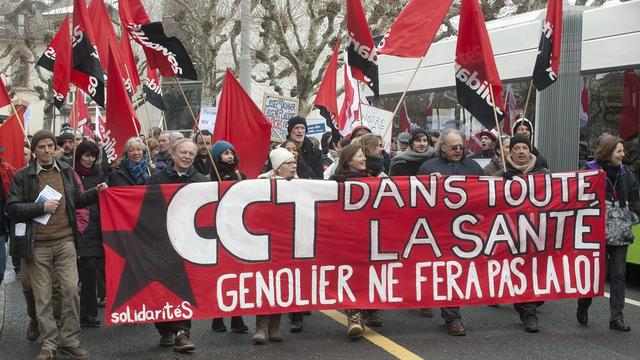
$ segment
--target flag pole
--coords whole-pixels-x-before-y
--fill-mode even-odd
[[[54,103],[52,106],[52,124],[51,122],[52,131],[55,135],[55,109],[56,107]]]
[[[145,112],[148,123],[151,125],[146,97],[143,90],[142,94],[143,100],[143,105],[145,108]],[[148,167],[150,168],[152,161],[150,153],[148,141],[147,136],[145,136],[145,141],[148,151],[149,165]],[[149,168],[149,172],[150,174],[150,170]]]
[[[72,167],[75,172],[75,164],[76,150],[77,146],[75,143],[75,136],[78,130],[77,129],[77,122],[78,124],[77,114],[75,108],[75,102],[77,102],[78,101],[77,96],[73,104],[72,105],[72,111],[74,122],[73,126],[74,124],[73,130],[74,128],[73,135],[73,139],[74,145],[72,157]],[[76,91],[76,95],[78,96],[78,91]]]
[[[526,100],[524,107],[523,118],[527,118],[527,111],[531,93],[533,82],[533,81],[531,78],[529,85],[528,92]]]
[[[173,76],[178,86],[187,106],[192,117],[193,121],[198,133],[204,141],[204,139],[198,123],[196,119],[195,115],[190,105],[185,93],[177,76]],[[220,181],[222,180],[214,160],[211,151],[207,151],[209,158],[212,163],[213,168]]]
[[[391,122],[392,126],[388,127],[391,129],[393,127],[393,123],[396,115],[413,81],[414,80],[417,73],[425,58],[426,54],[420,58],[420,59],[415,69],[400,98],[394,110],[393,114],[391,118]],[[383,139],[386,135],[387,131],[385,130],[383,134]]]
[[[501,138],[501,134],[497,115],[496,106],[495,100],[493,92],[493,84],[490,83],[489,86],[491,99],[492,101],[494,117],[496,125],[497,135],[498,133],[498,139],[500,146],[500,152],[503,165],[503,170],[506,171],[506,162],[503,149],[503,143]]]

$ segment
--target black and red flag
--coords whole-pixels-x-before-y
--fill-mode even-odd
[[[376,97],[379,95],[379,80],[378,73],[377,54],[374,43],[362,5],[361,0],[347,0],[347,43],[348,63],[354,78],[367,84],[373,92]]]
[[[144,81],[144,85],[143,89],[146,99],[150,104],[163,111],[165,111],[166,107],[163,96],[160,82],[159,77],[156,70],[151,68],[147,62],[146,72],[147,76]]]
[[[493,129],[496,125],[494,114],[494,101],[495,99],[495,109],[499,122],[503,117],[502,84],[495,63],[493,52],[481,9],[477,0],[462,0],[456,51],[455,77],[458,102],[488,129]],[[490,95],[490,87],[493,91],[494,99]]]
[[[193,80],[197,80],[197,73],[187,52],[180,40],[175,37],[168,37],[164,32],[163,26],[161,22],[151,22],[140,0],[121,0],[119,3],[119,11],[121,22],[135,41],[142,46],[150,66],[155,69],[159,69],[163,77],[178,77]]]
[[[559,67],[562,37],[562,0],[549,0],[547,6],[546,18],[543,24],[541,36],[536,60],[533,72],[533,82],[537,90],[541,91],[549,86],[556,81],[559,73]]]
[[[399,57],[412,58],[418,58],[424,56],[427,52],[443,21],[452,3],[452,0],[410,0],[405,6],[396,19],[378,46],[377,53],[382,54],[391,55]]]
[[[99,105],[104,107],[105,93],[105,89],[104,78],[97,50],[93,42],[94,36],[92,25],[85,2],[84,0],[74,0],[73,27],[73,40],[72,44],[73,52],[73,70],[71,73],[71,82],[82,89],[87,94]]]
[[[336,87],[337,83],[338,57],[340,45],[341,43],[337,42],[327,67],[322,81],[319,87],[313,104],[320,110],[320,114],[325,118],[327,126],[329,126],[339,138],[339,132],[337,129],[337,123],[338,111]]]
[[[58,31],[39,60],[37,65],[49,71],[53,72],[54,105],[60,110],[64,105],[64,101],[70,89],[70,80],[72,68],[72,57],[68,15],[63,21]]]

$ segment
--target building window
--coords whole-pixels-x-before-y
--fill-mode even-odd
[[[17,19],[17,30],[18,34],[23,35],[25,35],[26,19],[25,15],[23,14],[18,14]]]

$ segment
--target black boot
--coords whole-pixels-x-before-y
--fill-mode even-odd
[[[223,318],[214,318],[212,321],[211,327],[213,331],[218,332],[226,332],[226,327],[224,323]]]
[[[231,318],[231,322],[230,327],[231,327],[231,331],[237,333],[246,333],[248,332],[248,328],[243,321],[243,318],[240,316],[235,316]]]
[[[615,320],[610,322],[609,327],[612,331],[613,330],[624,332],[628,332],[632,329],[631,328],[630,326],[625,324],[623,320],[619,319],[620,320]]]
[[[302,313],[290,313],[289,316],[291,322],[290,331],[290,332],[294,333],[298,333],[302,331],[303,329],[303,317]]]

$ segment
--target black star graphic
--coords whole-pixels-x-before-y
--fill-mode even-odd
[[[102,239],[109,247],[126,260],[119,284],[112,311],[123,305],[152,282],[157,281],[182,299],[188,301],[195,306],[197,305],[184,264],[184,260],[180,257],[171,244],[166,228],[167,207],[161,187],[157,185],[147,186],[146,191],[135,228],[130,231],[119,231],[105,232]]]

